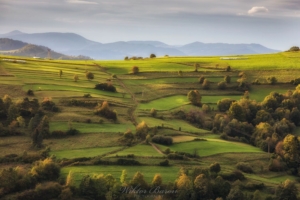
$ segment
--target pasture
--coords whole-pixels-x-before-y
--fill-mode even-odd
[[[138,171],[143,173],[146,180],[149,184],[156,173],[160,173],[165,183],[176,180],[180,167],[185,167],[190,170],[196,166],[207,167],[212,163],[218,161],[222,166],[222,172],[234,171],[236,162],[245,161],[252,163],[256,173],[245,175],[251,180],[259,181],[269,184],[277,184],[291,177],[285,173],[259,172],[260,163],[268,165],[269,155],[258,148],[244,143],[220,140],[220,133],[212,134],[210,129],[188,122],[184,117],[180,118],[174,114],[179,111],[186,112],[193,110],[201,111],[202,108],[191,105],[186,94],[191,90],[198,90],[201,96],[201,103],[210,105],[215,110],[205,115],[205,119],[212,121],[214,114],[218,113],[216,105],[219,100],[226,98],[237,100],[242,98],[243,92],[237,90],[240,71],[246,72],[247,82],[251,83],[256,79],[260,79],[261,85],[252,85],[249,94],[251,99],[261,102],[272,91],[283,93],[296,87],[288,83],[293,79],[300,77],[300,54],[284,53],[257,55],[248,55],[246,60],[222,60],[218,57],[174,57],[137,60],[101,61],[80,61],[36,60],[29,58],[24,58],[27,62],[23,64],[2,61],[2,58],[15,58],[7,56],[0,56],[0,94],[8,94],[15,101],[28,97],[30,99],[36,98],[41,102],[45,97],[52,98],[58,107],[60,112],[45,112],[49,118],[50,131],[67,131],[70,127],[68,123],[70,121],[72,127],[80,131],[79,135],[56,138],[45,138],[43,142],[45,147],[51,147],[50,155],[54,155],[58,160],[65,159],[102,156],[106,159],[117,159],[121,157],[126,158],[130,153],[138,160],[142,162],[143,166],[92,165],[86,166],[67,166],[62,168],[62,178],[66,177],[69,171],[73,172],[77,185],[84,175],[102,174],[112,174],[115,178],[119,178],[123,169],[127,170],[129,180]],[[171,136],[174,143],[169,146],[154,144],[162,151],[168,148],[173,152],[197,153],[201,158],[194,160],[190,159],[177,161],[170,161],[171,165],[167,167],[160,167],[157,160],[163,161],[167,155],[162,154],[150,145],[145,145],[144,140],[138,139],[130,141],[124,139],[124,132],[131,129],[134,136],[136,132],[136,125],[144,121],[151,130],[144,136],[157,134]],[[35,151],[30,148],[31,142],[31,132],[27,128],[22,136],[10,136],[0,140],[1,157],[11,154],[21,155],[24,151]],[[108,101],[110,108],[117,113],[117,121],[95,115],[93,107],[85,107],[84,105],[68,106],[62,103],[73,99],[84,102],[88,101],[99,102]],[[118,92],[111,92],[94,89],[96,83],[107,83],[114,85]],[[226,75],[231,75],[231,81],[225,90],[218,89],[218,82],[223,81]],[[204,76],[211,82],[210,89],[204,89],[198,80],[200,76]],[[267,84],[266,79],[270,76],[276,76],[279,83],[274,85]],[[88,80],[85,76],[87,71],[92,72],[96,77],[92,80]],[[133,75],[131,70],[133,66],[138,66],[140,72]],[[157,112],[157,116],[151,116],[150,111],[153,107]],[[25,93],[30,89],[34,91],[34,96],[29,96]],[[194,71],[196,62],[200,65],[198,72]],[[208,141],[194,141],[195,138],[204,138]],[[91,94],[91,98],[82,98],[86,93]],[[75,73],[79,76],[79,80],[75,82],[74,77]],[[227,66],[231,66],[231,71],[226,71]],[[299,135],[299,127],[294,132]],[[59,77],[60,69],[64,73]]]

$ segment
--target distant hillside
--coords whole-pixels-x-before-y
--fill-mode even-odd
[[[18,56],[37,57],[44,58],[48,57],[48,49],[47,47],[30,44],[15,40],[4,38],[0,38],[0,54],[11,55]],[[91,58],[84,56],[69,56],[53,51],[51,51],[51,58],[56,59],[62,59],[66,60],[73,59],[79,59],[86,60],[91,59]]]
[[[58,33],[54,32],[44,33],[35,33],[29,34],[18,31],[13,31],[6,34],[0,35],[0,37],[4,37],[22,41],[25,42],[38,45],[46,46],[60,53],[70,55],[86,55],[95,59],[124,59],[125,56],[135,56],[148,57],[152,52],[158,56],[162,56],[166,55],[173,56],[202,56],[225,55],[250,54],[258,54],[279,52],[276,50],[270,49],[259,44],[236,44],[214,43],[206,43],[196,42],[180,46],[169,45],[159,41],[130,41],[126,42],[122,41],[105,44],[89,40],[79,35],[72,33]]]

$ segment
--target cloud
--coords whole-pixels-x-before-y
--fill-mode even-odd
[[[96,2],[82,0],[67,0],[68,3],[79,4],[99,4]]]
[[[248,12],[248,14],[263,13],[270,11],[265,7],[252,7]]]

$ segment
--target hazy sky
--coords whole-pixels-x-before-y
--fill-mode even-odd
[[[71,32],[79,34],[89,39],[104,43],[117,41],[140,40],[158,40],[170,44],[184,44],[196,41],[211,43],[219,42],[228,43],[259,43],[273,49],[285,50],[294,45],[300,46],[300,4],[298,0],[187,0],[0,0],[0,33],[6,33],[16,29],[26,33],[44,32]]]

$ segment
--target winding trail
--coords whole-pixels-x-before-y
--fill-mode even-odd
[[[154,149],[160,154],[164,155],[164,154],[159,148],[158,149],[156,145],[150,142],[149,142]]]

